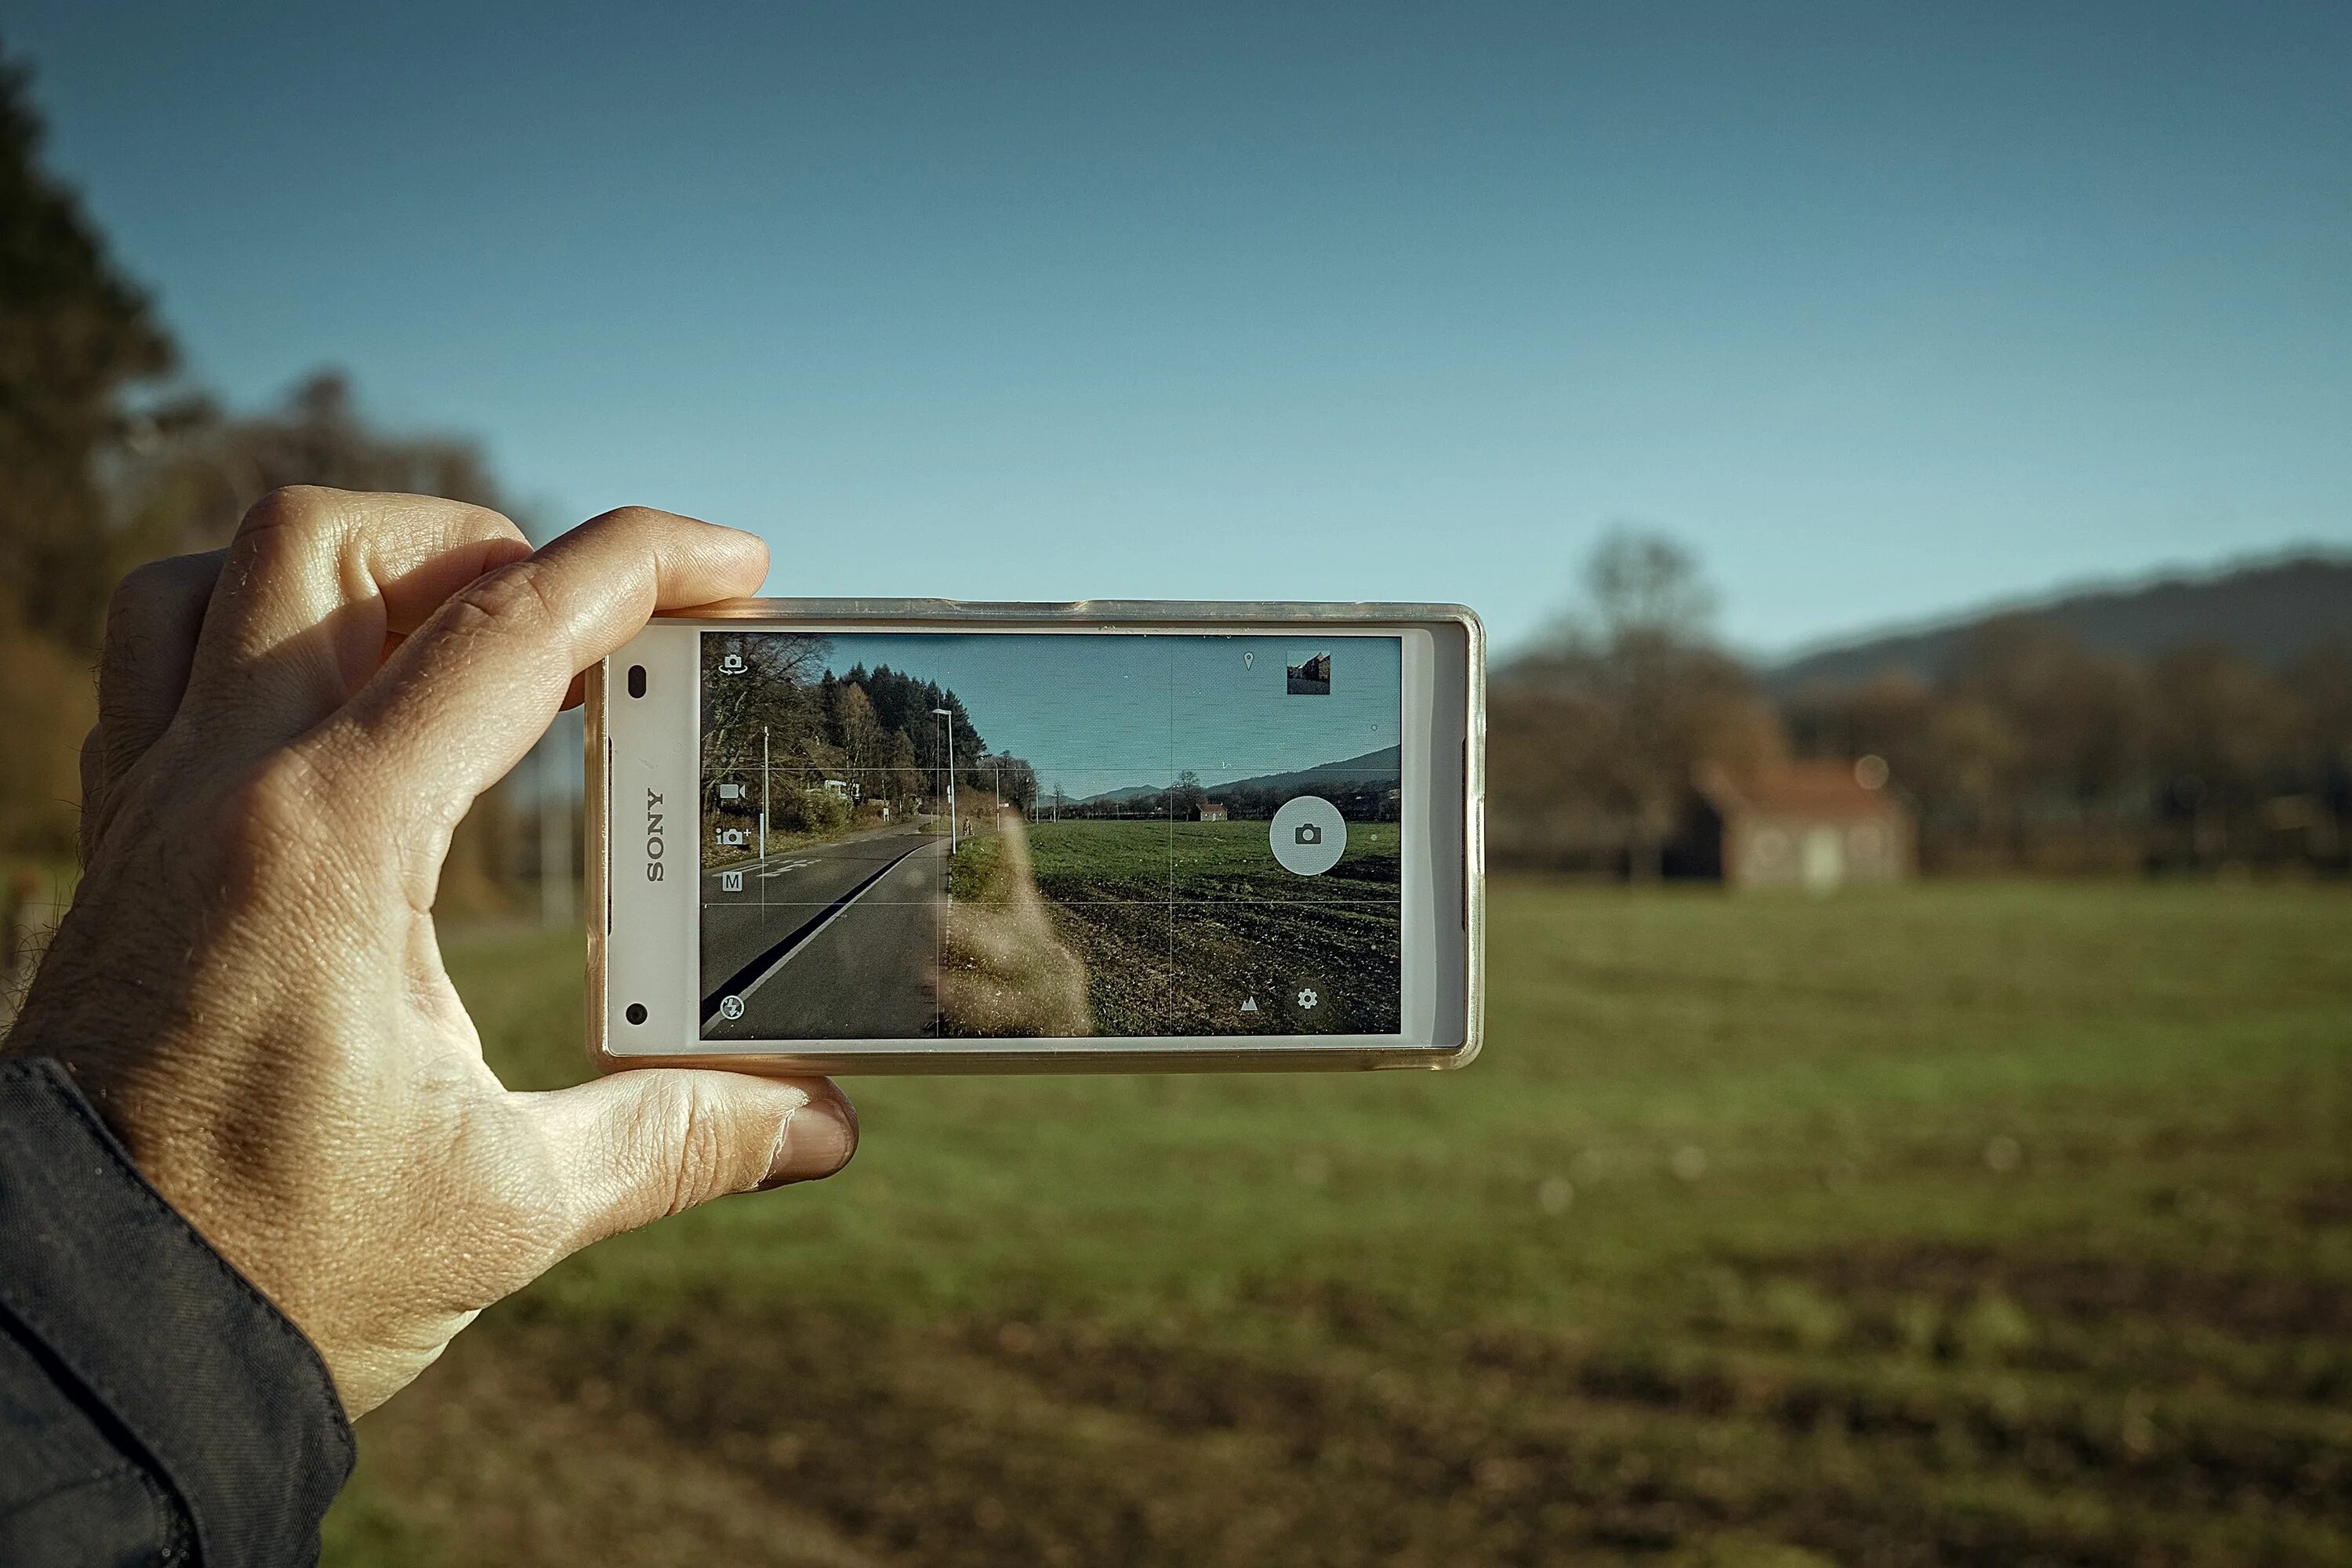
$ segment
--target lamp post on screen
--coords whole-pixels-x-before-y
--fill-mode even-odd
[[[950,854],[954,852],[958,840],[953,757],[952,712],[943,708],[931,710],[935,715],[942,717],[947,746],[948,772],[948,798],[950,810]]]

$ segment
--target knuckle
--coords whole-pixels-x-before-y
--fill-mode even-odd
[[[657,527],[671,520],[671,515],[652,508],[632,504],[614,509],[592,520],[592,523],[616,530],[641,531]]]
[[[493,531],[502,532],[527,545],[528,541],[523,530],[507,514],[496,509],[479,506],[469,506],[470,510],[479,515]]]
[[[208,596],[219,569],[220,552],[163,558],[133,567],[118,581],[106,605],[105,643],[109,649],[146,642],[158,626],[184,619],[192,606]]]
[[[459,630],[512,630],[523,635],[542,631],[557,617],[530,562],[524,560],[494,571],[470,583],[451,598],[449,614]]]
[[[671,1083],[658,1098],[654,1112],[663,1123],[656,1145],[669,1152],[666,1213],[675,1215],[740,1188],[731,1137],[731,1120],[719,1092],[697,1078]]]
[[[245,512],[231,549],[251,573],[261,574],[303,566],[335,550],[344,524],[344,493],[320,486],[284,486],[268,492]]]
[[[132,623],[141,619],[173,587],[175,562],[157,560],[131,569],[118,583],[109,599],[107,616],[107,635],[110,642]]]
[[[388,510],[398,513],[405,522],[451,537],[502,537],[529,548],[528,536],[509,515],[495,508],[433,494],[404,492],[383,492],[367,500],[386,503]]]
[[[287,485],[268,490],[247,509],[239,525],[239,534],[255,534],[313,527],[340,512],[343,492],[325,487],[308,485]]]
[[[599,534],[625,542],[631,548],[648,549],[664,541],[676,539],[682,534],[709,530],[709,525],[672,512],[640,505],[626,505],[601,514],[582,526],[580,532]]]
[[[475,1186],[478,1218],[465,1229],[468,1237],[492,1240],[490,1268],[498,1273],[507,1271],[514,1258],[528,1259],[525,1278],[534,1278],[573,1248],[567,1239],[576,1232],[576,1217],[565,1205],[551,1172],[533,1171],[532,1179],[518,1180],[504,1173],[512,1168],[502,1162],[488,1168]],[[493,1300],[516,1287],[514,1279],[485,1280],[484,1300]]]

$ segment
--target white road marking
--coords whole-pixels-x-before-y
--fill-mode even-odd
[[[924,844],[897,859],[856,896],[835,910],[800,937],[793,947],[759,975],[739,994],[746,1003],[771,979],[783,969],[791,961],[808,950],[825,929],[846,913],[884,879],[929,847]]]

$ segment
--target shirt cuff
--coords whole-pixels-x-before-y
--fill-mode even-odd
[[[33,1058],[0,1060],[0,1304],[131,1438],[188,1512],[205,1568],[237,1568],[316,1561],[320,1521],[355,1461],[354,1439],[326,1367],[306,1337],[150,1186],[58,1061]]]

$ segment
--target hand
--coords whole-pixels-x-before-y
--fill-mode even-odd
[[[939,984],[940,1003],[952,1032],[970,1036],[1086,1037],[1095,1034],[1084,963],[1061,939],[1035,881],[1025,831],[1017,813],[997,812],[992,835],[974,837],[954,851],[984,868],[969,893],[960,889],[947,908]]]
[[[84,749],[86,875],[28,994],[7,1049],[60,1058],[155,1186],[317,1345],[354,1418],[412,1381],[477,1313],[587,1243],[723,1194],[832,1173],[854,1152],[856,1119],[830,1083],[671,1069],[630,1072],[551,1094],[508,1093],[492,1073],[440,959],[430,908],[451,834],[475,796],[504,774],[544,731],[580,672],[631,637],[654,613],[753,591],[765,573],[765,546],[743,533],[634,508],[597,518],[536,553],[504,516],[437,499],[296,489],[264,498],[227,549],[135,571],[114,597],[100,675],[101,721]]]

